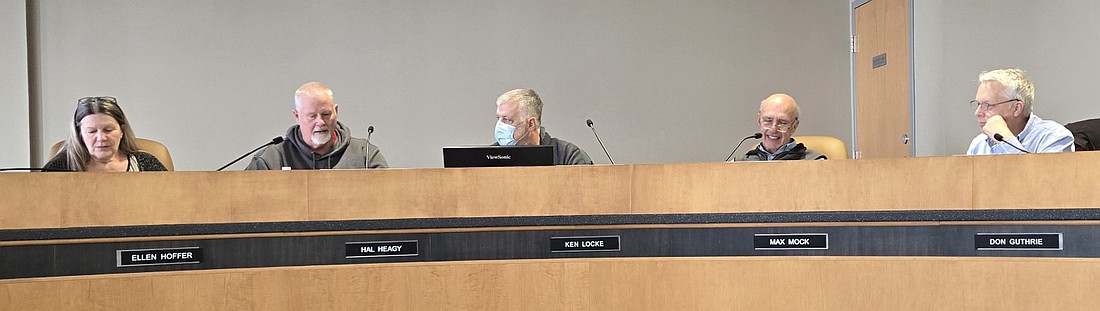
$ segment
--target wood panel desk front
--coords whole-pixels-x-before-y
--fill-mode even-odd
[[[104,173],[17,173],[0,175],[0,229],[176,224],[460,217],[767,212],[1083,208],[1100,207],[1100,177],[1089,169],[1100,161],[1100,153],[1082,152],[1060,154],[749,163],[638,164],[634,165],[457,169],[407,169],[332,171],[198,172],[174,172],[130,174]]]
[[[216,224],[520,216],[623,215],[781,212],[986,210],[1100,208],[1100,196],[1094,190],[1100,179],[1086,170],[1100,158],[1100,153],[1071,154],[859,160],[815,162],[666,164],[571,167],[463,169],[404,169],[357,171],[193,172],[125,174],[0,174],[0,230],[80,228],[174,224]],[[1100,296],[1091,293],[1100,285],[1100,258],[887,256],[854,256],[663,257],[526,259],[334,265],[130,273],[0,280],[0,310],[108,309],[271,310],[335,309],[549,309],[888,309],[911,310],[944,309],[998,310],[1013,309],[1088,309],[1100,304]],[[1098,226],[1094,220],[1037,222],[1045,226]],[[808,223],[800,226],[859,226],[851,223]],[[135,237],[139,240],[188,240],[184,237]],[[541,181],[533,185],[516,185],[518,176]],[[478,231],[443,228],[419,232]],[[547,230],[533,227],[489,230]],[[1025,221],[1008,224],[1019,227],[1033,225]],[[940,222],[892,225],[936,225]],[[48,240],[19,243],[51,244]]]

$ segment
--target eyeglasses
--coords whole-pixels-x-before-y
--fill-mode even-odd
[[[95,96],[93,97],[85,97],[78,99],[78,105],[81,105],[89,103],[94,103],[101,102],[113,104],[117,105],[117,100],[115,97],[105,96]]]
[[[791,127],[795,121],[784,120],[780,119],[766,118],[759,118],[759,124],[764,128],[774,128],[777,132],[785,133],[790,130]]]
[[[971,100],[970,103],[973,107],[974,106],[981,111],[987,111],[991,110],[995,106],[1015,101],[1020,101],[1020,99],[1011,99],[1005,101],[993,104],[983,104],[976,100]]]

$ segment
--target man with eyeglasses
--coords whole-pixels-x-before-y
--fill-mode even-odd
[[[799,108],[794,98],[786,94],[773,94],[761,102],[758,114],[758,123],[762,137],[761,143],[747,153],[737,157],[733,161],[761,161],[784,160],[823,160],[827,159],[824,154],[807,148],[802,144],[795,141],[792,137],[799,125]]]
[[[982,132],[974,138],[967,152],[968,155],[1008,154],[1028,153],[1069,152],[1074,151],[1074,138],[1071,132],[1057,122],[1042,119],[1032,113],[1032,105],[1034,97],[1034,87],[1021,69],[999,69],[981,73],[975,99],[970,102],[975,108],[975,114]]]

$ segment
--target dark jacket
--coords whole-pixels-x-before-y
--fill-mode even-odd
[[[773,160],[825,160],[828,158],[823,154],[807,148],[801,143],[797,143],[792,149],[776,154]],[[768,161],[765,153],[761,151],[759,145],[757,145],[758,147],[751,150],[745,154],[736,158],[734,161]]]
[[[1065,127],[1073,134],[1075,142],[1075,151],[1086,151],[1097,150],[1100,146],[1100,119],[1089,119],[1067,124]]]
[[[388,164],[378,148],[364,139],[352,137],[349,129],[337,121],[336,128],[336,142],[328,153],[321,155],[315,154],[302,138],[298,124],[288,128],[284,142],[267,147],[253,157],[252,161],[245,170],[278,170],[285,166],[294,169],[347,169],[370,168],[387,168]]]
[[[592,165],[593,162],[587,153],[574,144],[567,141],[551,137],[544,127],[540,127],[540,145],[549,145],[553,146],[554,152],[554,165]],[[493,143],[494,146],[499,146],[499,143]]]

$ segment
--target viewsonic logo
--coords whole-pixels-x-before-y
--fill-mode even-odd
[[[512,156],[508,155],[486,155],[486,158],[489,160],[511,160],[512,158]]]

